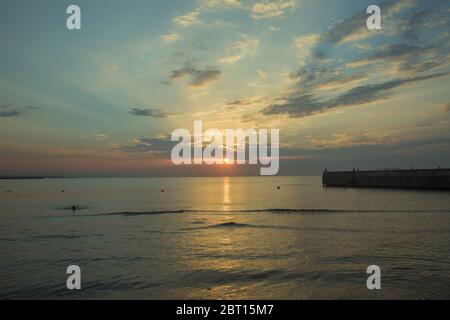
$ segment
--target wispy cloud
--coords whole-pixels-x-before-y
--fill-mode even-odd
[[[200,68],[193,66],[186,66],[179,69],[172,71],[169,79],[174,80],[182,79],[188,77],[188,86],[192,88],[199,88],[204,87],[210,84],[214,81],[218,79],[221,74],[221,71],[215,68]]]
[[[11,108],[7,106],[0,106],[0,117],[6,118],[7,117],[11,117],[18,116],[23,114],[23,110],[21,109],[17,109]]]
[[[245,7],[242,1],[238,0],[202,0],[200,8],[205,9],[227,8],[243,8]]]
[[[354,81],[363,79],[366,77],[366,73],[356,73],[344,74],[340,68],[312,66],[298,68],[298,71],[291,72],[286,75],[289,79],[289,81],[294,83],[295,86],[294,91],[297,93],[301,93],[306,92],[311,93],[315,89],[326,89],[337,85],[342,88],[345,85],[354,82]]]
[[[402,43],[398,43],[396,44],[389,44],[383,45],[378,48],[371,51],[372,53],[366,57],[363,57],[355,59],[348,64],[349,67],[359,67],[380,62],[381,63],[396,63],[395,67],[400,71],[412,73],[417,72],[423,72],[445,64],[449,62],[448,49],[445,44],[441,43],[414,44]]]
[[[336,133],[329,137],[319,139],[313,138],[310,142],[314,148],[326,148],[330,149],[335,148],[340,148],[360,146],[394,145],[397,144],[412,141],[413,138],[405,136],[405,133],[388,132],[378,131],[374,132],[370,130],[360,130],[356,131],[352,131],[340,133]]]
[[[314,50],[321,40],[321,38],[320,34],[313,33],[305,36],[298,37],[294,39],[294,44],[298,51],[299,60],[301,64],[305,64],[310,58],[314,56]]]
[[[324,32],[320,33],[315,33],[298,37],[293,41],[299,52],[300,57],[304,60],[311,58],[325,58],[325,48],[344,44],[350,42],[354,42],[386,33],[382,30],[376,32],[367,29],[366,24],[367,15],[364,9],[347,18],[337,22]],[[383,21],[388,22],[390,18],[405,9],[413,7],[417,4],[418,0],[400,0],[398,1],[384,1],[378,5],[383,8]]]
[[[231,64],[235,63],[239,61],[245,57],[254,53],[260,42],[257,38],[243,34],[241,34],[239,40],[234,43],[230,49],[232,53],[229,55],[218,60],[220,63]]]
[[[399,79],[377,84],[369,84],[356,87],[334,98],[324,101],[312,95],[308,94],[290,97],[283,103],[272,105],[260,111],[265,115],[287,115],[291,117],[298,118],[324,113],[331,110],[364,104],[386,99],[392,95],[394,89],[410,84],[441,77],[449,76],[449,73],[438,73],[432,75],[403,79]]]
[[[99,141],[103,141],[109,138],[109,136],[105,134],[99,133],[95,135],[95,140]]]
[[[410,15],[397,19],[396,23],[388,24],[388,31],[392,34],[396,34],[400,35],[407,41],[415,42],[416,41],[421,40],[421,35],[425,29],[426,30],[442,26],[449,26],[450,16],[448,11],[442,10],[435,10],[430,8],[426,8],[426,9],[414,11]]]
[[[291,10],[295,8],[298,3],[298,0],[273,0],[267,1],[261,1],[257,2],[252,6],[251,11],[251,17],[254,19],[267,19],[277,17],[284,17],[287,10]]]
[[[149,138],[138,138],[126,145],[120,146],[118,148],[120,151],[128,153],[146,153],[158,155],[161,155],[169,153],[175,143],[171,141],[170,135],[160,135],[160,136]]]
[[[14,107],[3,105],[4,106],[0,106],[0,118],[6,118],[19,116],[23,115],[29,111],[32,110],[39,109],[36,107]]]
[[[201,19],[201,15],[207,12],[214,11],[221,9],[246,9],[246,6],[239,0],[200,0],[198,6],[193,10],[182,15],[178,16],[173,19],[173,22],[177,25],[184,28],[197,24],[204,23]]]
[[[183,15],[173,18],[173,22],[177,25],[184,28],[188,27],[192,25],[201,23],[201,21],[199,17],[200,15],[200,11],[192,11]]]
[[[348,42],[363,39],[380,34],[367,29],[366,24],[367,15],[364,9],[360,11],[360,12],[348,18],[338,22],[334,25],[326,32],[322,34],[321,41],[339,45]],[[384,20],[388,20],[392,16],[407,8],[415,6],[418,2],[417,0],[401,0],[397,1],[385,1],[378,4],[384,10],[382,11]]]
[[[168,34],[161,36],[161,38],[164,42],[168,43],[172,43],[177,41],[181,39],[181,35],[178,33],[168,33]]]
[[[325,32],[311,34],[295,38],[294,43],[300,58],[300,67],[295,71],[288,73],[287,92],[278,102],[264,108],[261,113],[267,116],[278,115],[299,118],[336,110],[351,106],[362,105],[391,98],[397,89],[431,79],[448,77],[448,67],[450,60],[448,37],[430,37],[425,35],[433,28],[445,28],[448,24],[449,19],[442,11],[427,10],[422,11],[414,10],[417,0],[402,0],[398,1],[386,1],[381,4],[385,21],[392,16],[403,18],[400,29],[395,32],[373,32],[369,33],[365,25],[366,13],[363,11],[338,22]],[[356,46],[360,47],[349,60],[346,56],[338,60],[327,57],[328,52],[334,52],[339,49],[345,50]],[[385,39],[385,45],[374,46],[356,41],[367,38],[373,35],[382,35]],[[419,18],[418,27],[411,22],[412,17]],[[387,80],[381,82],[382,76]],[[438,68],[445,68],[438,72]]]
[[[232,107],[242,107],[261,103],[266,100],[265,99],[261,97],[248,97],[248,98],[237,100],[227,103],[227,106]]]
[[[166,118],[174,115],[178,115],[175,113],[173,113],[165,112],[159,109],[146,109],[134,108],[128,113],[130,113],[136,116],[150,117],[159,118]]]

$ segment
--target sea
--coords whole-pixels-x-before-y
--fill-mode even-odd
[[[312,299],[450,299],[450,192],[444,191],[333,188],[323,188],[320,177],[235,177],[74,179],[0,180],[0,299]],[[73,265],[80,267],[81,290],[67,289],[67,268]],[[374,265],[380,268],[380,289],[369,290],[367,268]]]

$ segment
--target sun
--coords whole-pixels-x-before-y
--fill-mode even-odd
[[[228,158],[224,158],[223,162],[225,163],[223,164],[230,164],[230,160]]]

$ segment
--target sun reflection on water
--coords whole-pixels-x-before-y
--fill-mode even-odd
[[[231,210],[231,205],[230,207],[231,202],[230,191],[231,186],[229,177],[224,177],[223,180],[223,202],[222,207],[223,211],[227,211]]]

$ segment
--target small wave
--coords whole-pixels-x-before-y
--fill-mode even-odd
[[[226,223],[222,223],[210,226],[212,228],[217,228],[238,227],[256,227],[256,226],[248,224],[233,222],[224,222]]]
[[[270,208],[268,209],[249,209],[227,210],[196,210],[192,209],[172,210],[148,211],[130,211],[116,212],[92,214],[87,214],[71,215],[74,216],[84,217],[95,216],[139,216],[152,215],[175,214],[200,213],[216,213],[220,214],[239,213],[263,213],[286,214],[302,214],[306,215],[313,214],[330,214],[353,213],[450,213],[450,210],[386,210],[376,209],[372,210],[362,209],[331,209],[309,208],[296,209],[284,208]]]
[[[102,214],[100,215],[115,215],[132,216],[149,215],[168,214],[178,214],[186,212],[186,210],[166,210],[164,211],[156,211],[136,212],[117,212]]]
[[[199,225],[205,224],[207,222],[205,221],[193,221],[191,222],[190,223],[190,224]]]
[[[54,235],[40,235],[35,237],[35,238],[42,239],[74,239],[81,238],[81,235],[64,235],[56,234]]]
[[[182,282],[190,286],[197,286],[206,284],[214,286],[230,283],[236,284],[237,283],[244,283],[258,281],[268,281],[271,279],[276,279],[281,277],[289,271],[282,269],[256,270],[251,269],[249,270],[227,270],[205,269],[199,269],[197,270],[193,270],[183,275]]]
[[[197,227],[191,228],[184,228],[181,230],[194,230],[205,229],[226,228],[264,228],[285,229],[297,229],[297,228],[285,226],[265,225],[260,225],[241,223],[235,222],[231,221],[233,222],[227,222],[206,226]]]

